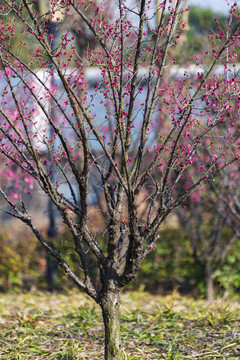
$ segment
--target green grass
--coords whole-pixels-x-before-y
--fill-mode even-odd
[[[240,359],[240,305],[234,301],[218,300],[209,304],[205,302],[180,297],[176,294],[166,297],[152,296],[144,292],[123,294],[121,306],[121,322],[123,345],[122,360],[133,360],[142,359],[151,360],[166,359],[170,360],[181,359]],[[11,294],[1,294],[0,301],[0,359],[5,360],[49,359],[64,360],[88,360],[103,359],[103,329],[100,308],[86,296],[75,291],[68,294],[47,294],[43,293]]]

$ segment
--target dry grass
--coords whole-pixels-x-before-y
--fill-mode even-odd
[[[129,360],[146,359],[150,360],[165,359],[240,359],[240,304],[230,301],[218,300],[210,304],[204,302],[180,297],[176,294],[166,297],[151,296],[145,292],[123,294],[121,308],[121,321],[123,345],[122,359]],[[12,294],[2,294],[0,302],[0,359],[7,360],[43,359],[70,360],[77,360],[84,359],[88,360],[103,359],[103,330],[100,309],[86,296],[75,291],[66,295],[57,293],[51,294],[42,293]]]

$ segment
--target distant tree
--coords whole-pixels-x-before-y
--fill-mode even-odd
[[[206,295],[208,300],[212,301],[214,297],[214,275],[224,264],[229,250],[234,241],[240,239],[240,209],[239,205],[240,194],[239,171],[239,166],[235,163],[228,168],[221,172],[220,177],[213,182],[213,179],[203,186],[204,188],[193,194],[186,203],[184,207],[177,210],[178,217],[180,221],[181,228],[185,231],[191,243],[195,262],[199,265],[205,280]]]
[[[88,15],[86,11],[94,3],[71,0],[52,1],[52,9],[40,20],[31,1],[24,0],[19,3],[10,0],[2,1],[1,13],[7,13],[10,8],[22,23],[22,32],[32,34],[38,46],[35,51],[29,43],[21,44],[30,62],[35,59],[35,71],[8,47],[9,38],[15,37],[15,24],[10,21],[2,24],[0,57],[4,84],[1,93],[0,145],[1,163],[7,163],[13,170],[18,169],[53,202],[71,233],[80,273],[73,272],[60,249],[55,249],[39,230],[19,194],[21,189],[15,188],[17,195],[12,197],[1,187],[0,192],[10,207],[4,211],[27,224],[43,246],[78,287],[89,295],[101,306],[105,329],[105,359],[121,359],[121,343],[119,314],[120,290],[134,278],[143,260],[149,252],[153,250],[158,238],[159,229],[171,212],[184,202],[189,195],[221,170],[237,160],[238,155],[232,154],[231,147],[235,145],[239,137],[236,129],[239,122],[232,122],[232,113],[239,101],[239,74],[233,74],[226,85],[221,78],[211,74],[219,62],[224,65],[223,77],[234,63],[234,48],[239,39],[239,23],[226,35],[220,30],[210,39],[215,47],[212,53],[206,54],[203,69],[189,76],[187,70],[178,80],[169,82],[167,69],[171,68],[177,60],[168,53],[172,47],[177,46],[182,24],[176,32],[176,22],[180,22],[182,13],[181,0],[174,1],[174,7],[163,0],[157,8],[148,1],[142,0],[133,4],[123,1],[111,2],[113,18],[105,17],[106,1],[94,4],[94,16]],[[49,34],[48,21],[54,18],[56,9],[69,14],[73,11],[78,14],[98,44],[94,49],[88,48],[83,58],[79,53],[68,32],[64,33],[58,46],[52,50],[53,34]],[[94,211],[88,205],[91,179],[104,195],[104,205],[102,209],[106,223],[102,236],[104,247],[91,230],[91,224],[94,220]],[[222,137],[218,160],[222,161],[221,168],[217,169],[214,154],[205,158],[200,167],[193,156],[204,151],[203,139]],[[93,89],[88,88],[85,72],[90,66],[97,66],[101,74]],[[178,186],[186,181],[184,174],[191,166],[195,166],[194,181],[186,188]],[[90,264],[93,258],[98,267],[101,285],[98,289]],[[214,91],[218,94],[219,100],[207,99]],[[160,13],[160,19],[151,26],[150,18],[154,19]],[[141,204],[145,204],[145,216],[138,210]],[[58,82],[48,81],[57,74]],[[160,45],[163,33],[166,38],[164,44]],[[215,106],[215,110],[211,113],[210,105]],[[144,46],[151,41],[152,47]],[[74,61],[75,67],[69,67]]]

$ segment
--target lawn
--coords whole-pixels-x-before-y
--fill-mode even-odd
[[[167,359],[240,359],[240,303],[221,299],[209,304],[205,302],[179,297],[177,293],[167,297],[153,296],[143,292],[122,294],[121,311],[121,321],[123,345],[123,359],[127,360],[144,359],[148,360]],[[1,294],[0,301],[0,359],[7,360],[47,359],[68,360],[88,360],[103,359],[103,329],[100,310],[86,295],[74,291],[67,294],[59,293],[50,294],[37,292],[32,292],[24,294]]]

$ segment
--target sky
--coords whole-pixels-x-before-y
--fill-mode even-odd
[[[229,3],[231,5],[236,2],[239,6],[240,8],[240,0],[200,0],[189,0],[189,4],[191,5],[195,5],[200,6],[204,8],[210,8],[215,11],[227,13],[229,6],[226,4]]]

